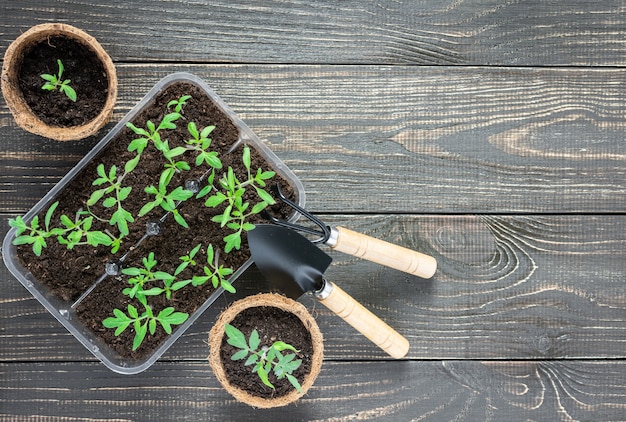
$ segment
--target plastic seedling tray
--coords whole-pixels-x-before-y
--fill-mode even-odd
[[[221,287],[215,290],[205,302],[194,311],[184,323],[176,327],[168,337],[150,353],[138,359],[122,356],[82,323],[76,313],[77,306],[91,294],[107,277],[117,275],[129,252],[102,265],[100,274],[81,294],[78,298],[70,301],[64,300],[51,293],[48,287],[34,276],[23,264],[18,254],[18,247],[12,243],[17,234],[14,228],[7,233],[3,243],[3,259],[9,270],[44,307],[81,343],[106,366],[115,372],[123,374],[134,374],[144,371],[157,361],[163,354],[216,300],[224,292]],[[238,130],[239,137],[235,144],[245,143],[257,152],[267,163],[267,167],[275,172],[291,186],[298,205],[304,206],[305,196],[302,184],[290,170],[220,98],[220,97],[199,78],[189,73],[175,73],[164,78],[154,86],[144,98],[64,177],[22,218],[28,223],[51,206],[75,178],[82,177],[81,172],[86,166],[106,153],[107,146],[126,127],[126,123],[132,120],[152,103],[156,96],[169,86],[180,82],[189,83],[199,88],[232,122]],[[131,250],[136,250],[145,240],[159,233],[159,224],[167,218],[167,214],[163,211],[159,220],[146,224],[146,230]],[[229,278],[232,285],[253,262],[249,258],[244,264],[237,268]],[[292,213],[288,220],[294,222],[298,216]],[[190,180],[190,185],[198,181]]]

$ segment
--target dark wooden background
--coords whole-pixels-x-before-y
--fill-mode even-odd
[[[582,420],[593,421],[626,420],[626,5],[624,1],[463,0],[381,1],[252,1],[4,0],[0,17],[0,51],[30,26],[45,22],[66,22],[86,30],[101,42],[117,66],[120,88],[114,121],[124,115],[160,78],[174,71],[189,71],[205,79],[304,182],[308,209],[329,221],[435,255],[439,262],[439,272],[429,282],[337,253],[329,277],[410,339],[411,350],[406,360],[393,361],[311,299],[302,299],[317,319],[325,337],[325,362],[316,384],[299,403],[280,410],[256,410],[237,403],[221,389],[206,362],[206,337],[216,316],[206,314],[152,368],[134,377],[114,374],[97,361],[0,265],[0,418],[4,420],[156,420],[161,421],[354,420],[421,421]],[[0,104],[0,234],[8,230],[7,218],[25,213],[107,132],[80,142],[58,143],[17,129],[3,100]],[[240,286],[251,292],[260,275],[250,269]]]

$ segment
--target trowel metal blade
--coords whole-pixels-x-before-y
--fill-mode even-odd
[[[317,291],[323,287],[323,275],[333,259],[318,248],[306,238],[294,231],[277,225],[260,224],[248,233],[248,242],[252,257],[259,269],[272,285],[291,298],[296,299],[306,292]]]

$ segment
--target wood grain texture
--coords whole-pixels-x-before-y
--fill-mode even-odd
[[[129,2],[123,0],[97,1],[80,0],[39,2],[22,0],[18,2],[6,2],[0,21],[0,50],[4,50],[9,43],[29,27],[39,23],[55,21],[86,27],[104,46],[115,61],[165,61],[251,63],[350,64],[374,64],[497,65],[622,66],[626,63],[622,35],[626,19],[623,2],[616,0],[597,2],[585,0],[547,2],[538,0],[520,2],[515,0],[461,1],[446,0],[367,2],[352,0],[333,3],[323,1],[277,0],[260,2],[245,0],[196,1],[174,0],[158,3],[148,0]]]
[[[219,385],[206,362],[157,362],[150,370],[135,376],[116,375],[94,363],[0,363],[0,416],[5,420],[36,421],[80,420],[89,421],[151,421],[155,420],[198,421],[227,421],[235,414],[237,421],[273,420],[278,421],[429,421],[572,420],[621,421],[626,410],[623,399],[626,395],[623,375],[626,371],[624,362],[606,361],[559,362],[541,361],[495,362],[491,361],[381,362],[325,362],[316,383],[306,396],[293,405],[277,409],[253,409],[243,404],[235,403]]]
[[[125,65],[118,68],[121,94],[114,117],[119,120],[162,76],[182,69],[203,77],[278,156],[297,174],[304,184],[309,211],[331,213],[378,212],[407,213],[604,213],[623,212],[626,199],[626,146],[622,137],[626,127],[624,70],[483,68],[316,66],[247,66]],[[27,134],[15,127],[5,107],[0,110],[0,132],[4,136],[0,148],[0,212],[24,212],[48,191],[98,140],[93,138],[76,143],[57,143]]]
[[[425,280],[324,248],[335,260],[325,275],[410,341],[409,359],[501,359],[626,358],[626,299],[623,284],[626,279],[626,216],[419,216],[360,215],[356,216],[322,216],[328,223],[340,225],[414,249],[424,251],[437,258],[440,267],[432,279]],[[46,356],[46,360],[93,359],[91,355],[1,266],[0,275],[4,287],[0,311],[3,345],[0,349],[0,361],[31,361]],[[325,338],[327,359],[386,359],[386,354],[311,297],[302,297],[302,301],[316,317]],[[197,359],[207,353],[205,340],[219,310],[206,314],[164,355],[166,359]],[[251,268],[236,284],[241,296],[268,289],[259,272]],[[220,308],[229,305],[227,300],[219,301]]]
[[[331,248],[336,251],[344,253],[416,276],[421,278],[428,279],[432,277],[436,271],[437,267],[437,263],[436,259],[429,255],[392,243],[360,233],[351,230],[343,227],[336,227],[331,231],[337,233],[337,237],[335,241],[328,241],[326,244],[332,243]]]
[[[338,225],[433,255],[440,265],[432,280],[424,280],[325,248],[335,259],[326,276],[409,339],[411,349],[405,361],[390,360],[383,352],[309,296],[301,299],[317,320],[325,339],[325,363],[314,387],[296,406],[264,412],[237,403],[220,387],[206,362],[208,331],[229,300],[221,297],[155,365],[135,377],[114,374],[98,362],[0,264],[0,420],[14,421],[214,421],[300,420],[305,421],[474,421],[539,420],[624,421],[626,412],[626,145],[625,1],[413,0],[365,1],[237,0],[108,0],[4,1],[0,7],[0,54],[23,30],[42,22],[67,22],[86,30],[100,41],[116,63],[120,86],[114,121],[119,120],[163,75],[182,70],[200,75],[303,181],[309,210]],[[8,230],[7,218],[28,211],[104,134],[79,142],[57,143],[18,130],[4,102],[0,99],[0,235]],[[269,289],[254,266],[238,281],[236,298]]]

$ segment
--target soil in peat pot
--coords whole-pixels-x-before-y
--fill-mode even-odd
[[[142,259],[152,252],[157,262],[155,270],[172,274],[181,262],[179,258],[188,254],[197,244],[203,244],[195,259],[198,265],[188,267],[177,279],[187,279],[195,275],[204,275],[203,268],[206,263],[206,253],[209,243],[219,254],[219,264],[236,270],[250,258],[245,231],[242,237],[241,249],[223,253],[224,245],[223,237],[233,231],[211,221],[212,217],[223,212],[225,204],[214,209],[203,205],[207,197],[199,199],[192,197],[178,208],[190,228],[181,227],[170,214],[160,225],[160,234],[147,238],[137,246],[137,242],[145,235],[147,222],[158,222],[165,213],[159,206],[142,217],[137,217],[140,209],[155,198],[144,191],[147,186],[157,186],[164,164],[163,154],[150,144],[142,153],[138,166],[124,178],[123,185],[132,187],[131,193],[122,204],[136,219],[129,226],[130,234],[123,241],[119,251],[113,256],[109,247],[99,246],[79,245],[70,250],[53,239],[49,239],[39,258],[34,254],[30,245],[18,245],[18,254],[22,265],[50,290],[51,294],[70,304],[75,301],[105,273],[105,264],[123,259],[122,267],[142,267]],[[230,165],[240,180],[244,179],[247,172],[242,163],[241,147],[229,154],[228,150],[238,139],[238,130],[227,115],[198,87],[191,83],[178,81],[167,86],[131,121],[138,127],[146,127],[146,121],[159,122],[169,111],[166,104],[185,95],[191,95],[183,109],[183,118],[176,122],[177,128],[162,135],[172,149],[183,144],[189,137],[186,123],[194,121],[199,129],[213,124],[211,150],[218,152],[224,168],[215,171],[217,180]],[[113,315],[113,309],[127,310],[128,304],[133,304],[138,310],[144,307],[135,299],[131,299],[121,291],[129,285],[125,275],[112,275],[105,278],[76,307],[77,316],[81,322],[124,358],[141,359],[150,354],[168,336],[160,326],[154,336],[148,335],[136,351],[132,351],[134,332],[130,327],[117,338],[113,330],[105,328],[102,323],[104,319]],[[130,142],[138,136],[125,127],[109,143],[60,193],[56,199],[59,204],[53,216],[51,227],[61,227],[59,216],[64,214],[72,218],[78,211],[87,209],[86,201],[96,188],[91,183],[98,177],[96,168],[102,162],[107,170],[114,164],[119,169],[136,154],[127,150]],[[149,298],[155,315],[164,308],[172,306],[179,312],[191,314],[208,299],[215,290],[210,281],[199,287],[188,286],[172,293],[171,299],[167,300],[164,295]],[[170,191],[190,180],[197,180],[207,173],[207,166],[195,167],[194,156],[185,156],[192,170],[176,173],[168,187]],[[103,207],[101,201],[89,209],[94,215],[106,217],[101,221],[94,219],[92,230],[108,231],[118,235],[117,228],[106,221],[113,211]],[[272,170],[271,165],[251,147],[251,169]],[[278,200],[269,210],[276,217],[287,220],[293,211]],[[286,196],[295,201],[294,188],[278,174],[267,185],[278,183]],[[249,189],[243,197],[251,206],[260,201],[253,189]],[[248,221],[254,223],[264,222],[256,215]],[[45,209],[39,214],[39,222],[44,221]]]
[[[298,352],[295,359],[302,359],[302,365],[291,374],[302,384],[307,374],[311,373],[311,362],[313,354],[312,340],[309,332],[301,321],[296,315],[275,307],[267,306],[246,308],[229,323],[241,331],[247,339],[255,328],[261,340],[260,348],[264,346],[270,347],[275,341],[282,341],[295,347]],[[220,352],[221,362],[227,377],[231,384],[255,396],[267,399],[281,397],[295,390],[286,377],[280,380],[272,373],[269,374],[269,381],[274,385],[275,390],[265,386],[256,374],[252,372],[252,366],[244,366],[242,361],[234,361],[230,358],[239,350],[227,343],[227,336],[225,335],[222,341]]]
[[[33,45],[30,50],[25,53],[18,70],[19,86],[25,101],[37,117],[48,125],[63,127],[79,126],[87,123],[92,120],[102,111],[107,99],[108,81],[105,69],[95,52],[88,47],[71,38],[63,36],[54,36]],[[66,95],[58,90],[50,91],[41,89],[45,82],[41,77],[42,74],[57,75],[58,71],[57,59],[61,60],[64,68],[62,80],[71,79],[70,85],[78,93],[76,102],[71,101]]]

